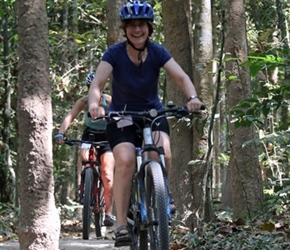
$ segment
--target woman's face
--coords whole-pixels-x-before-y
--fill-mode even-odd
[[[125,31],[126,31],[127,38],[133,43],[136,48],[142,48],[146,42],[147,38],[148,40],[149,33],[149,29],[147,21],[138,19],[134,20],[131,20],[127,23]]]

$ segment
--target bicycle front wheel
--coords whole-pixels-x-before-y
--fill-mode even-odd
[[[169,236],[167,208],[167,203],[168,197],[165,185],[162,167],[157,161],[152,161],[147,164],[146,171],[146,188],[147,206],[147,210],[149,221],[149,229],[150,245],[150,249],[161,250],[169,250]]]
[[[83,239],[89,239],[91,223],[91,212],[92,214],[91,207],[92,200],[93,180],[93,169],[89,167],[85,169],[85,177],[84,192],[83,211]]]

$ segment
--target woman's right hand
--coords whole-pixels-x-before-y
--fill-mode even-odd
[[[89,112],[92,118],[92,119],[96,119],[97,117],[101,117],[105,116],[105,111],[103,107],[101,106],[96,105],[98,104],[93,103],[91,104],[90,104],[89,108]]]
[[[55,140],[57,144],[63,144],[64,143],[65,135],[63,133],[59,133],[54,136],[54,140]]]

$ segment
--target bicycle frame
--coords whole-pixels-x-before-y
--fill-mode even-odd
[[[163,222],[168,226],[169,221],[171,221],[170,206],[169,189],[166,170],[165,168],[164,151],[162,147],[157,148],[153,141],[151,128],[147,120],[144,120],[143,137],[143,148],[136,148],[136,171],[132,178],[131,207],[133,214],[134,221],[129,221],[132,227],[133,243],[132,249],[139,249],[138,245],[140,242],[140,249],[147,249],[148,231],[149,229],[150,239],[150,249],[161,249],[159,239],[157,240],[158,229],[153,226],[160,227],[160,221],[156,217],[155,212],[150,209],[156,209],[150,204],[155,197],[149,197],[153,195],[149,193],[150,188],[147,186],[152,184],[151,176],[148,173],[147,167],[154,162],[158,163],[153,166],[160,168],[162,173],[161,175],[163,180],[162,185],[164,189],[163,193],[165,196],[165,202],[167,218],[163,216]],[[157,153],[160,159],[152,159],[150,155],[151,152]],[[168,243],[162,243],[168,246],[169,242],[169,235],[166,236]],[[168,228],[166,233],[163,229],[163,233],[168,234]],[[153,196],[155,196],[154,192]]]
[[[133,177],[133,181],[139,181],[140,189],[145,190],[145,179],[146,177],[145,172],[145,168],[148,163],[153,160],[159,162],[162,169],[163,176],[165,183],[167,191],[168,199],[168,204],[167,209],[168,219],[171,220],[169,190],[167,175],[167,172],[165,166],[165,156],[163,147],[156,147],[153,142],[152,135],[151,127],[146,124],[143,130],[143,138],[144,138],[143,142],[144,144],[142,148],[136,148],[136,171]],[[141,221],[144,226],[148,223],[148,219],[146,213],[142,208],[146,206],[146,197],[142,197],[140,194],[139,200],[141,211]],[[159,159],[152,159],[150,155],[151,152],[155,152],[159,155]]]
[[[189,114],[185,107],[176,107],[171,103],[169,108],[159,111],[155,110],[143,111],[123,111],[106,113],[105,118],[112,122],[118,122],[126,119],[127,116],[142,118],[144,123],[143,131],[143,144],[142,148],[136,148],[136,170],[133,176],[132,181],[130,207],[128,214],[128,223],[131,227],[131,231],[133,238],[133,244],[131,249],[135,249],[148,250],[148,239],[150,240],[150,248],[156,250],[169,250],[169,237],[168,226],[171,221],[169,186],[165,164],[164,148],[155,146],[152,136],[152,125],[159,117],[167,117],[168,115],[180,118]],[[158,159],[151,158],[150,153],[158,153]],[[150,236],[148,237],[148,231]]]
[[[108,121],[117,122],[127,119],[127,116],[142,118],[144,123],[143,134],[143,144],[142,148],[136,148],[136,170],[132,179],[130,206],[128,213],[128,223],[131,227],[131,233],[133,237],[133,244],[131,249],[135,249],[148,250],[148,238],[150,241],[150,249],[159,250],[169,250],[169,240],[168,225],[171,221],[170,198],[169,187],[165,163],[165,159],[164,148],[155,146],[152,136],[152,130],[151,126],[157,118],[172,116],[177,118],[181,118],[190,114],[184,106],[178,108],[171,102],[166,109],[159,111],[153,109],[148,111],[114,111],[106,114],[105,117],[100,117],[96,119],[106,118]],[[151,158],[150,153],[154,152],[158,154],[158,159]],[[204,105],[201,109],[205,109]],[[148,230],[150,236],[148,237]]]

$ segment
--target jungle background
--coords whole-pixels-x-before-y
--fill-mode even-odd
[[[171,128],[173,167],[170,177],[170,186],[177,205],[177,213],[172,230],[172,249],[289,249],[289,192],[290,188],[289,169],[289,107],[290,91],[289,38],[290,2],[285,0],[245,1],[237,0],[211,1],[207,0],[189,1],[165,0],[161,1],[151,0],[155,13],[155,29],[152,40],[165,45],[176,60],[193,80],[199,94],[207,108],[207,113],[189,121],[172,121]],[[95,70],[107,46],[124,39],[119,23],[118,9],[126,1],[94,0],[51,0],[34,2],[25,0],[1,0],[0,68],[0,96],[0,130],[0,241],[12,237],[20,237],[20,245],[27,246],[44,231],[42,216],[48,221],[53,218],[49,233],[58,231],[56,214],[60,214],[60,222],[76,219],[78,205],[76,201],[78,152],[77,147],[55,146],[52,138],[57,132],[63,118],[78,98],[87,94],[85,79],[87,73]],[[169,78],[163,72],[160,79],[160,98],[165,104],[170,100],[179,105],[186,104],[186,99]],[[80,138],[83,128],[83,116],[79,115],[66,133],[68,138]],[[106,92],[110,93],[109,82]]]

